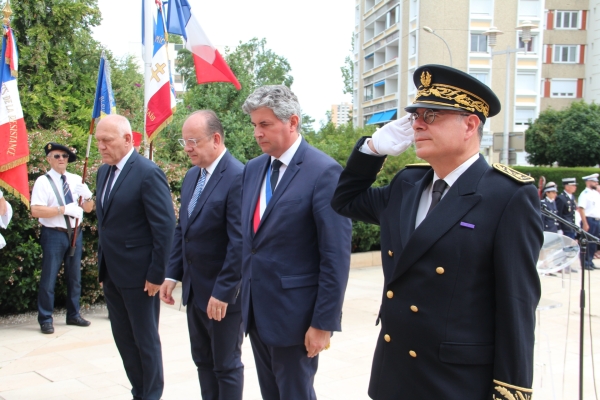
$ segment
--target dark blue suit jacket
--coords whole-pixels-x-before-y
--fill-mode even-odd
[[[503,398],[496,388],[512,391],[506,385],[528,389],[532,385],[535,314],[541,290],[536,264],[543,239],[539,199],[534,185],[521,183],[493,168],[481,157],[463,173],[419,226],[415,228],[416,216],[422,192],[433,180],[433,170],[428,166],[406,168],[399,172],[387,187],[371,187],[386,158],[363,154],[359,150],[365,139],[361,139],[349,159],[331,203],[342,215],[381,226],[382,266],[385,280],[380,313],[382,326],[374,357],[369,390],[370,397],[378,400],[413,399],[482,399]]]
[[[342,169],[337,162],[303,140],[282,177],[264,213],[256,235],[253,231],[253,217],[263,179],[270,162],[270,156],[265,154],[248,162],[243,174],[242,198],[243,269],[242,300],[244,327],[248,333],[249,315],[253,315],[261,340],[268,346],[290,346],[303,344],[308,326],[329,331],[340,331],[342,305],[348,278],[351,246],[351,221],[335,213],[329,204]],[[250,298],[254,313],[250,314]]]
[[[241,278],[241,179],[243,165],[227,151],[217,165],[201,194],[191,216],[186,212],[201,172],[200,168],[194,167],[189,170],[184,179],[181,192],[181,205],[178,224],[175,230],[174,240],[166,276],[182,282],[183,305],[188,304],[190,289],[194,292],[193,301],[196,306],[206,312],[206,307],[211,296],[228,304],[228,312],[239,311],[241,306],[236,302]]]
[[[141,156],[134,150],[114,184],[106,204],[102,205],[101,195],[106,184],[110,168],[106,163],[99,168],[96,182],[98,203],[96,207],[99,236],[98,252],[99,282],[103,281],[106,270],[117,287],[126,288],[144,287],[146,280],[154,284],[162,284],[164,277],[175,226],[175,218],[173,204],[166,176],[160,168],[151,161]]]

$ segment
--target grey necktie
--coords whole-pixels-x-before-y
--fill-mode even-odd
[[[431,212],[434,207],[438,204],[441,198],[443,193],[447,186],[447,184],[444,180],[440,179],[433,184],[432,195],[432,199],[431,204],[427,213],[427,215]]]

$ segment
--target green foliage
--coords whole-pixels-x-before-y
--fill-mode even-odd
[[[535,165],[550,165],[556,162],[561,166],[569,167],[582,166],[592,166],[600,163],[600,106],[594,103],[590,104],[580,101],[571,104],[566,110],[558,111],[549,109],[541,113],[536,121],[532,123],[525,133],[525,148],[528,153],[528,161]]]
[[[345,57],[344,64],[341,68],[340,66],[344,86],[343,93],[346,94],[352,94],[353,92],[354,67],[354,64],[350,55]],[[352,35],[351,45],[350,52],[352,54],[354,50],[354,35]]]
[[[516,166],[512,166],[511,168],[528,175],[534,178],[534,183],[537,188],[538,186],[540,177],[544,176],[547,182],[555,182],[561,193],[562,191],[562,178],[576,178],[578,182],[578,186],[574,196],[578,196],[585,187],[585,182],[581,178],[598,172],[598,168],[582,167],[569,168],[565,167],[538,167]]]

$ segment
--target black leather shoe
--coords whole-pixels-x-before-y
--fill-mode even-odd
[[[86,327],[90,325],[92,323],[91,322],[84,319],[80,316],[76,317],[78,318],[71,319],[67,319],[66,324],[69,325],[74,325],[82,327]]]
[[[585,266],[584,269],[587,270],[595,270],[595,268],[590,266]]]
[[[41,326],[41,332],[44,334],[53,334],[54,332],[54,328],[52,323],[50,322],[46,322],[48,323],[42,323]]]

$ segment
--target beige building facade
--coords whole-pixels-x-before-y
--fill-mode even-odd
[[[347,124],[351,119],[352,108],[352,104],[347,102],[343,102],[339,104],[335,104],[331,106],[331,120],[334,126],[338,127],[341,125]]]
[[[592,56],[597,66],[600,61],[600,38],[594,37],[587,25],[594,26],[596,36],[600,35],[600,18],[588,3],[598,4],[599,0],[355,0],[353,123],[357,126],[379,125],[403,115],[405,105],[413,103],[416,90],[411,76],[418,65],[437,64],[451,65],[474,76],[492,88],[502,102],[502,112],[486,122],[481,150],[490,162],[503,162],[511,164],[526,164],[523,134],[531,120],[547,107],[564,108],[575,100],[589,97],[598,101],[600,94],[600,68],[592,68],[588,61]],[[531,41],[524,45],[522,24],[532,24],[538,27],[531,30]],[[491,48],[490,37],[485,33],[493,26],[504,33],[497,36],[497,44]],[[504,156],[502,137],[506,131],[510,137],[508,161]],[[596,50],[589,49],[596,42]]]

